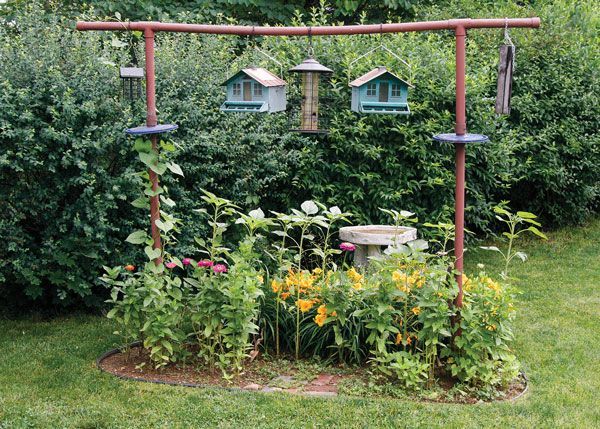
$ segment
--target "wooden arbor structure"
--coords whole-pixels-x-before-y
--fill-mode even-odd
[[[82,31],[90,30],[101,31],[143,31],[145,42],[146,92],[147,114],[146,126],[138,127],[127,131],[131,134],[150,135],[153,150],[158,151],[158,134],[175,129],[178,126],[168,124],[158,125],[157,118],[155,90],[155,63],[154,40],[157,32],[173,32],[238,35],[243,36],[316,36],[393,33],[429,31],[453,31],[455,35],[456,75],[455,126],[454,133],[440,134],[433,137],[437,141],[455,144],[455,235],[454,248],[456,276],[459,292],[454,303],[458,307],[462,307],[463,293],[462,280],[464,245],[465,173],[466,144],[489,141],[485,135],[467,134],[465,77],[466,71],[466,38],[468,30],[491,28],[539,28],[541,19],[534,18],[470,19],[455,19],[440,21],[362,25],[310,27],[271,27],[193,24],[150,22],[77,22],[76,29]],[[160,234],[155,222],[159,217],[159,197],[155,196],[151,198],[151,225],[154,248],[161,248]],[[154,188],[158,188],[158,177],[150,170],[150,178]]]

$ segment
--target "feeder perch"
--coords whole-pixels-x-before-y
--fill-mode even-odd
[[[125,132],[126,134],[135,136],[146,135],[160,134],[178,129],[178,125],[174,124],[159,124],[152,126],[142,126],[126,129]]]
[[[134,100],[138,98],[142,97],[142,85],[141,83],[144,77],[144,69],[137,67],[120,67],[120,77],[122,81],[122,90],[124,99]]]
[[[302,74],[302,90],[301,113],[301,121],[300,128],[294,131],[305,133],[326,133],[327,131],[323,130],[319,130],[318,126],[319,94],[319,82],[321,74],[330,74],[334,71],[322,65],[312,57],[310,56],[302,62],[288,71]]]
[[[354,255],[354,263],[358,266],[368,266],[368,258],[379,257],[382,255],[382,246],[395,246],[413,241],[417,238],[417,229],[412,227],[381,225],[366,225],[364,226],[358,226],[344,227],[340,228],[339,234],[341,240],[355,244],[356,248]]]
[[[351,110],[360,113],[391,114],[399,114],[408,115],[410,111],[407,101],[408,93],[408,87],[413,87],[410,83],[406,82],[387,70],[386,67],[381,66],[372,70],[356,79],[349,84],[352,90]]]
[[[227,112],[267,112],[272,113],[286,110],[286,82],[269,71],[263,68],[251,67],[241,70],[222,84],[227,87],[227,97],[225,102],[221,105],[220,110]]]

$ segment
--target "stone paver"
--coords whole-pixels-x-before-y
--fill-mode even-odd
[[[280,375],[272,379],[269,383],[279,385],[284,387],[276,387],[269,385],[264,386],[256,383],[250,383],[241,389],[252,391],[258,391],[266,393],[285,392],[285,393],[296,394],[319,397],[328,397],[337,396],[338,384],[340,377],[328,374],[319,374],[313,381],[303,386],[298,387],[298,383],[294,384],[296,380],[294,376],[286,375]]]
[[[320,386],[324,386],[330,384],[333,380],[334,376],[332,375],[324,374],[320,374],[316,379],[311,382],[311,385]]]
[[[263,387],[260,385],[255,383],[251,383],[243,387],[242,389],[247,390],[256,391],[261,389]]]
[[[307,391],[303,393],[308,396],[323,397],[333,397],[337,396],[337,392],[323,392],[311,391]]]

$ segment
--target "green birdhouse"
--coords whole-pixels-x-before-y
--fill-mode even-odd
[[[352,89],[352,93],[351,110],[360,113],[395,114],[410,114],[410,109],[407,101],[408,95],[408,88],[413,86],[387,70],[386,67],[381,66],[374,69],[356,79],[349,84]]]
[[[267,112],[272,113],[286,110],[286,82],[269,71],[263,68],[254,67],[250,67],[241,70],[222,84],[227,87],[227,97],[220,110],[227,112]]]

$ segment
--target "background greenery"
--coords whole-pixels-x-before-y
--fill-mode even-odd
[[[168,183],[171,196],[178,202],[177,214],[187,221],[189,237],[204,232],[190,209],[198,207],[201,186],[248,208],[285,210],[310,197],[358,214],[355,222],[383,222],[378,207],[414,210],[424,222],[453,218],[453,148],[432,143],[431,135],[453,130],[454,74],[453,34],[442,32],[382,36],[382,41],[413,64],[411,71],[386,56],[372,56],[351,69],[351,78],[383,62],[416,85],[410,96],[412,113],[409,117],[359,116],[349,111],[348,66],[358,55],[379,43],[379,36],[314,38],[317,59],[336,71],[322,101],[323,118],[331,132],[328,138],[314,139],[287,132],[296,125],[285,115],[225,115],[218,110],[224,95],[220,84],[238,68],[253,63],[279,70],[250,47],[255,42],[283,63],[284,76],[295,96],[293,77],[284,71],[306,57],[306,38],[263,38],[253,42],[245,38],[171,34],[157,35],[158,108],[160,121],[180,124],[180,130],[172,136],[179,147],[177,159],[187,177]],[[135,228],[148,225],[129,203],[137,196],[133,172],[139,169],[131,143],[122,130],[144,123],[143,100],[132,105],[121,100],[117,67],[136,59],[143,63],[142,44],[135,35],[74,31],[74,16],[84,12],[86,19],[101,19],[94,14],[114,13],[113,2],[95,2],[97,13],[76,2],[12,2],[0,8],[4,20],[0,26],[0,193],[4,205],[0,218],[0,294],[11,303],[25,303],[23,296],[50,304],[99,304],[103,298],[97,279],[101,266],[141,261],[123,239]],[[227,15],[243,21],[324,24],[336,19],[355,21],[448,19],[457,17],[540,16],[543,24],[540,30],[513,30],[510,35],[517,46],[517,67],[511,116],[498,118],[493,114],[498,46],[503,38],[501,30],[472,30],[468,40],[468,129],[490,135],[492,144],[468,147],[467,227],[483,233],[491,232],[491,206],[500,200],[511,199],[513,208],[539,213],[545,226],[579,223],[598,210],[600,190],[599,99],[598,5],[592,2],[573,4],[565,0],[500,2],[450,1],[438,6],[418,1],[384,2],[390,7],[376,10],[352,1],[332,1],[314,15],[296,16],[279,2],[272,9],[261,2],[209,2],[180,2],[172,9],[160,2],[151,2],[156,10],[137,8],[150,2],[121,2],[122,18],[148,17],[190,22],[232,22]],[[183,238],[180,255],[191,252],[191,243]]]
[[[600,353],[600,317],[598,313],[600,274],[600,222],[596,221],[582,228],[568,228],[549,234],[549,241],[528,242],[523,248],[532,258],[525,264],[515,265],[514,275],[519,277],[522,291],[517,304],[515,350],[530,380],[529,392],[518,401],[471,405],[441,404],[395,399],[338,397],[330,399],[230,391],[219,389],[194,389],[122,381],[111,375],[99,373],[92,363],[98,355],[117,344],[119,339],[111,334],[115,327],[105,318],[79,315],[49,320],[32,319],[0,320],[0,344],[3,354],[0,364],[0,427],[13,429],[26,428],[206,427],[234,428],[245,427],[276,428],[303,427],[334,428],[414,427],[453,428],[596,428],[600,425],[600,409],[592,404],[600,402],[600,371],[598,357]],[[478,272],[475,263],[484,262],[488,272],[497,274],[504,266],[494,253],[481,251],[479,255],[470,255],[467,273]]]

